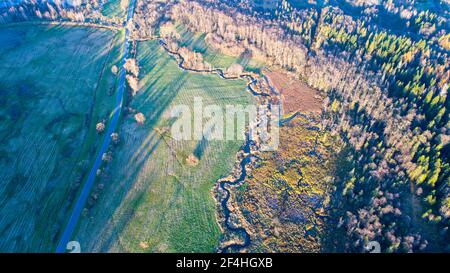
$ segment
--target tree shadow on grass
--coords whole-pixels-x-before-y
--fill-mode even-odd
[[[119,240],[118,239],[135,216],[136,210],[148,191],[152,183],[141,183],[137,185],[139,174],[155,152],[161,142],[162,137],[156,133],[153,129],[160,119],[162,115],[173,101],[181,89],[188,74],[184,73],[174,81],[168,83],[162,88],[157,88],[159,81],[164,79],[164,74],[160,70],[164,69],[170,61],[169,57],[157,66],[152,66],[148,73],[159,75],[156,78],[148,79],[144,82],[147,91],[140,96],[147,94],[146,98],[136,98],[136,104],[140,107],[146,107],[152,110],[146,113],[147,118],[146,125],[135,130],[142,131],[140,136],[130,136],[130,142],[127,146],[122,148],[128,151],[117,151],[117,153],[125,153],[125,159],[120,162],[127,162],[126,166],[117,166],[114,168],[126,168],[124,175],[112,174],[116,179],[105,188],[102,196],[112,196],[104,198],[101,207],[97,206],[97,210],[94,217],[100,222],[95,223],[91,222],[88,227],[93,224],[99,228],[93,231],[91,238],[101,238],[101,241],[90,243],[95,250],[103,251],[107,251],[114,247]],[[106,212],[100,208],[108,208],[109,211],[102,215],[100,213]],[[113,226],[107,223],[115,218]],[[143,130],[148,130],[148,134],[141,134]],[[138,186],[139,190],[133,191]],[[158,71],[151,71],[156,68]],[[124,179],[120,181],[120,176]]]
[[[209,144],[209,142],[205,136],[203,136],[201,140],[197,143],[196,147],[193,152],[194,156],[200,160],[203,156],[205,151]]]
[[[252,57],[252,52],[246,49],[242,54],[241,53],[237,60],[237,63],[241,65],[245,68],[249,63]]]
[[[101,230],[100,229],[101,238],[105,238],[99,243],[99,251],[109,251],[118,240],[118,236],[122,234],[126,227],[136,215],[136,210],[148,191],[147,191],[151,183],[145,183],[146,187],[141,187],[139,191],[134,192],[130,197],[129,192],[134,188],[137,181],[137,177],[145,164],[150,158],[158,147],[161,142],[161,138],[158,138],[155,142],[156,134],[154,134],[143,149],[141,149],[141,157],[131,164],[127,166],[128,171],[126,180],[124,181],[119,193],[121,198],[112,199],[113,204],[111,204],[115,209],[110,212],[106,218]],[[115,223],[107,224],[112,218],[116,218]],[[132,201],[126,202],[127,199]]]

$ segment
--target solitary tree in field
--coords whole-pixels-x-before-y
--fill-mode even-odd
[[[112,153],[110,152],[106,152],[108,153],[103,153],[102,157],[102,161],[106,162],[110,162],[112,159]]]
[[[138,79],[135,77],[131,75],[127,75],[126,78],[129,85],[132,91],[132,96],[135,96],[138,91],[139,87],[138,86]]]
[[[111,69],[111,72],[115,75],[117,75],[118,71],[118,67],[115,65],[113,65]]]
[[[236,64],[231,65],[226,71],[226,73],[234,76],[238,76],[242,74],[243,73],[243,69],[242,65],[238,64],[234,63]]]
[[[135,76],[136,77],[138,77],[139,73],[139,67],[137,63],[136,59],[130,58],[126,60],[125,67],[126,71],[131,74]]]
[[[139,112],[140,113],[135,114],[134,119],[135,117],[136,122],[140,125],[143,125],[145,121],[146,120],[144,115],[143,114]]]
[[[105,126],[104,122],[100,122],[96,124],[96,129],[98,133],[100,133],[104,131],[105,130]]]
[[[112,133],[111,136],[112,142],[116,145],[118,144],[120,140],[119,138],[119,134],[117,133]]]

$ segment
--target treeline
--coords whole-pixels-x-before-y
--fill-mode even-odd
[[[376,134],[378,140],[374,142],[366,140],[362,143],[352,138],[352,133],[348,139],[353,148],[359,148],[353,143],[360,143],[364,149],[355,149],[351,158],[354,166],[351,170],[351,176],[341,193],[348,204],[347,209],[341,210],[340,218],[352,222],[355,216],[349,214],[350,208],[362,209],[361,203],[354,198],[355,184],[360,185],[356,188],[366,202],[366,207],[373,209],[373,201],[369,197],[377,195],[374,183],[367,183],[367,179],[374,179],[367,166],[388,166],[392,171],[390,183],[384,176],[378,179],[387,183],[388,190],[396,189],[400,199],[410,203],[409,209],[404,204],[400,209],[406,212],[406,216],[398,215],[399,219],[387,218],[386,225],[395,220],[398,230],[418,230],[417,235],[412,237],[409,235],[400,239],[391,232],[379,238],[389,250],[397,250],[408,251],[425,249],[418,238],[419,234],[433,240],[435,249],[448,249],[449,235],[449,194],[450,190],[448,150],[449,120],[449,101],[447,95],[449,76],[449,59],[447,53],[424,40],[414,41],[408,37],[395,35],[369,28],[361,21],[348,20],[354,24],[342,24],[342,18],[350,19],[334,9],[323,16],[318,36],[324,43],[319,46],[335,54],[345,54],[358,62],[357,67],[369,71],[377,72],[384,93],[391,102],[388,106],[403,120],[413,119],[409,125],[403,129],[386,110],[378,121],[371,120],[373,115],[355,99],[361,93],[356,93],[346,98],[343,91],[333,90],[335,105],[344,104],[334,110],[341,116],[335,116],[335,123],[340,125],[341,133],[349,135],[347,129],[342,126],[345,119],[344,113],[353,117],[348,122],[353,127],[361,127],[362,132]],[[373,122],[378,125],[379,131],[373,132],[369,125]],[[346,228],[347,232],[353,230],[354,226],[350,223]],[[375,158],[384,154],[384,161]],[[384,152],[393,149],[391,154]]]
[[[64,18],[74,21],[83,22],[85,19],[84,13],[82,10],[68,9],[59,2],[37,1],[26,1],[17,6],[13,6],[4,9],[0,9],[1,14],[0,17],[0,24],[4,24],[12,22],[22,21],[37,20],[47,20],[52,21]]]
[[[39,21],[68,21],[90,23],[102,23],[116,26],[121,24],[120,19],[116,18],[110,18],[103,16],[100,10],[106,1],[90,0],[79,6],[71,6],[64,3],[64,1],[51,1],[31,0],[27,0],[22,2],[18,5],[5,8],[0,8],[0,24],[4,24],[14,22],[38,20]]]
[[[329,120],[325,125],[341,135],[348,145],[345,156],[347,164],[336,179],[336,190],[332,218],[333,229],[342,232],[329,245],[333,250],[346,251],[363,251],[368,241],[380,241],[384,252],[442,250],[449,247],[450,189],[449,170],[449,101],[447,97],[450,64],[447,53],[432,41],[418,40],[393,34],[368,25],[363,21],[344,14],[339,8],[329,7],[307,13],[312,16],[303,17],[299,15],[295,24],[289,21],[294,19],[290,14],[302,14],[286,4],[280,5],[272,18],[243,15],[235,6],[189,1],[181,1],[171,9],[171,19],[187,26],[193,31],[211,33],[228,44],[233,44],[262,57],[267,64],[284,68],[297,74],[312,86],[329,93],[329,98],[326,109]],[[317,21],[308,23],[311,18]]]
[[[158,26],[164,19],[166,13],[172,5],[172,0],[146,1],[137,0],[136,4],[135,11],[133,18],[133,35],[138,39],[144,39],[153,38],[158,35]]]
[[[356,20],[336,8],[323,8],[313,48],[328,52],[334,58],[351,61],[358,70],[345,79],[340,79],[341,85],[330,90],[330,108],[336,128],[350,145],[349,161],[353,166],[343,177],[336,205],[345,204],[335,215],[348,236],[344,249],[358,250],[362,244],[354,246],[357,241],[379,240],[388,251],[410,251],[427,249],[424,237],[433,240],[435,249],[448,249],[449,235],[448,230],[450,214],[449,197],[450,188],[448,151],[449,147],[449,103],[447,92],[450,73],[448,53],[435,46],[434,40],[414,40],[408,37],[391,34],[368,26],[364,20]],[[367,75],[371,84],[378,82],[377,86],[362,88],[366,81],[357,80],[358,86],[350,86],[358,74]],[[371,235],[377,225],[383,232],[377,236],[366,236],[369,230]],[[387,192],[391,198],[383,199]],[[384,91],[379,94],[378,88]]]
[[[205,8],[197,2],[180,1],[177,5],[174,5],[169,14],[170,18],[175,21],[182,23],[194,32],[212,33],[220,37],[221,40],[230,45],[250,50],[254,55],[260,57],[267,63],[271,65],[278,66],[291,70],[303,70],[307,55],[307,50],[300,41],[300,37],[293,35],[286,34],[282,29],[275,27],[272,22],[259,20],[240,13],[234,13],[233,17],[226,14],[219,9],[209,8]]]

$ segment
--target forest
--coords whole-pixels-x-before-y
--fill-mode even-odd
[[[325,97],[320,115],[322,128],[342,141],[343,148],[333,152],[339,166],[333,176],[331,195],[320,252],[364,252],[368,241],[379,241],[384,252],[450,252],[450,100],[448,96],[448,85],[450,77],[450,51],[449,2],[443,1],[389,0],[380,4],[376,1],[292,1],[288,0],[272,1],[244,0],[221,1],[211,0],[166,0],[156,1],[138,0],[133,21],[127,26],[136,42],[162,38],[166,39],[169,48],[183,56],[188,67],[199,69],[211,69],[214,65],[200,52],[183,44],[178,26],[184,26],[189,32],[204,34],[206,46],[226,55],[237,58],[245,56],[270,68],[280,70],[320,92]],[[107,17],[97,11],[104,3],[92,1],[75,8],[68,8],[52,3],[31,1],[25,4],[0,11],[0,23],[33,20],[53,20],[119,24],[120,19]],[[128,79],[130,87],[137,92],[138,66],[135,62],[128,64],[131,74]],[[239,75],[245,67],[236,65],[228,71]],[[284,130],[287,135],[294,131]]]

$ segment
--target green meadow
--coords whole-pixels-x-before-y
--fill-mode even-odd
[[[53,252],[59,236],[69,216],[70,211],[100,140],[95,130],[95,124],[103,118],[107,119],[114,105],[114,94],[116,79],[111,70],[112,65],[118,63],[123,34],[101,29],[44,25],[19,24],[12,26],[0,26],[0,137],[1,141],[0,156],[0,252]]]
[[[171,135],[170,127],[173,122],[170,113],[173,106],[182,104],[193,108],[194,97],[201,97],[204,105],[215,104],[222,106],[229,104],[247,105],[254,102],[252,96],[246,89],[246,82],[242,80],[224,80],[216,75],[197,74],[181,70],[173,58],[168,55],[160,46],[156,40],[138,43],[137,58],[141,68],[140,77],[141,89],[130,103],[130,107],[145,115],[147,121],[142,125],[138,125],[132,115],[125,116],[119,130],[122,142],[113,152],[113,160],[103,169],[104,175],[97,182],[95,194],[99,194],[96,202],[80,222],[75,239],[79,241],[84,251],[117,252],[212,252],[217,246],[221,233],[215,217],[216,211],[212,191],[216,181],[220,178],[229,175],[237,152],[243,143],[242,140],[223,141],[209,140],[176,141]],[[189,155],[193,155],[199,160],[195,164],[189,160]]]

